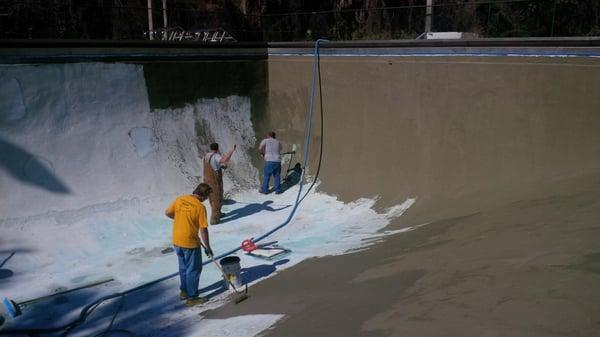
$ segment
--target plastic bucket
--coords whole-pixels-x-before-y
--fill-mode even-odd
[[[228,280],[238,289],[242,286],[241,273],[240,258],[236,256],[227,256],[229,257],[222,258],[219,262],[223,270],[224,284],[227,289],[231,287],[229,283]]]

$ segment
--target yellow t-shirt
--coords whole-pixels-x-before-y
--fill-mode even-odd
[[[183,195],[176,198],[174,202],[167,208],[167,213],[171,213],[174,214],[173,230],[173,244],[180,247],[187,248],[200,248],[199,229],[208,227],[206,209],[200,200],[191,195]]]

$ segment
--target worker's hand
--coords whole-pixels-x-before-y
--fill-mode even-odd
[[[237,145],[237,144],[234,144],[233,149],[235,152]]]
[[[204,248],[204,251],[208,258],[212,259],[213,257],[213,252],[211,248]]]

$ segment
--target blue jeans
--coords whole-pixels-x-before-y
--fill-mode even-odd
[[[279,162],[266,161],[264,166],[263,173],[263,180],[262,185],[260,191],[262,193],[268,193],[269,181],[272,174],[274,178],[274,186],[276,193],[281,193],[280,177],[281,171],[281,163]]]
[[[180,282],[180,290],[187,293],[190,298],[196,297],[200,294],[198,290],[199,284],[199,280],[202,269],[202,257],[200,248],[186,248],[174,246],[174,248],[178,258]]]

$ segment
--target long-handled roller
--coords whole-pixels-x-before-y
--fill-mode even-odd
[[[248,288],[246,283],[245,287],[245,290],[242,292],[237,290],[233,283],[232,282],[221,267],[214,259],[214,257],[210,257],[211,260],[219,270],[223,276],[227,281],[234,291],[236,295],[234,302],[237,304],[247,299],[248,299]],[[201,245],[206,251],[206,247],[201,242]]]
[[[12,319],[20,315],[21,315],[21,306],[38,301],[78,290],[95,286],[110,282],[114,280],[111,276],[110,278],[106,278],[74,288],[39,297],[24,301],[20,302],[16,302],[5,297],[2,302],[6,312]]]
[[[284,180],[287,180],[289,169],[290,171],[291,164],[293,160],[295,152],[296,147],[295,143],[293,146],[293,150],[288,152],[284,153],[285,156],[285,154],[289,154],[291,155],[288,163],[288,166],[284,174],[285,175]]]

